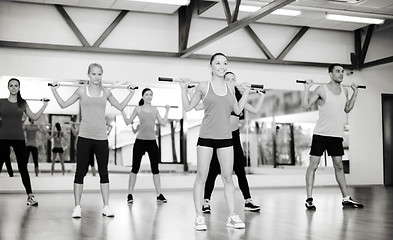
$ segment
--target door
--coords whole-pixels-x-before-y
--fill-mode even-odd
[[[393,130],[393,94],[382,94],[382,112],[383,142],[383,152],[384,174],[384,185],[393,185],[393,144],[392,140]]]

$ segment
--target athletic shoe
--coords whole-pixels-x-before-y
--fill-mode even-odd
[[[72,214],[72,218],[81,218],[81,209],[80,205],[76,206],[75,207]]]
[[[34,196],[29,196],[27,200],[27,205],[30,206],[38,206],[38,202],[36,200]]]
[[[309,210],[316,210],[316,206],[313,204],[313,198],[307,198],[305,205],[308,211]]]
[[[195,222],[195,230],[199,231],[203,231],[207,230],[207,227],[204,216],[201,215],[197,213],[196,215]]]
[[[210,204],[210,200],[208,199],[204,199],[204,203],[202,207],[202,212],[205,213],[210,213],[211,211]]]
[[[102,211],[102,215],[108,217],[114,217],[114,214],[110,207],[108,205],[104,206],[104,207]]]
[[[133,203],[133,195],[132,194],[128,194],[127,199],[128,204],[129,203]]]
[[[245,228],[245,225],[243,221],[242,223],[242,221],[238,215],[235,215],[228,217],[227,224],[226,226],[228,227],[232,227],[236,229],[241,229]]]
[[[350,197],[347,199],[344,198],[342,201],[343,208],[344,207],[360,208],[362,208],[365,206],[355,201]]]
[[[166,203],[167,201],[167,199],[161,194],[157,196],[157,202],[161,202]]]
[[[248,211],[255,212],[259,212],[260,210],[260,206],[253,203],[254,202],[250,199],[248,199],[247,201],[246,199],[245,206],[245,210]]]

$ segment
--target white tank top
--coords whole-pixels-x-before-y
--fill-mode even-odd
[[[344,88],[341,85],[341,93],[338,95],[333,94],[324,84],[323,86],[325,91],[326,99],[324,105],[318,106],[319,118],[314,129],[313,133],[317,135],[325,136],[338,137],[342,138],[343,136],[344,127],[346,120],[345,106],[346,104],[346,97]]]

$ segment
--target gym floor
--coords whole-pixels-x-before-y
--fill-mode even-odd
[[[317,211],[307,211],[304,206],[305,196],[305,189],[300,187],[258,188],[251,189],[254,201],[261,205],[261,213],[244,212],[243,207],[244,203],[240,191],[236,189],[236,211],[246,224],[246,228],[242,230],[226,228],[227,211],[222,188],[216,189],[213,193],[211,204],[212,212],[205,215],[208,227],[207,231],[199,232],[194,230],[193,223],[195,215],[191,189],[179,190],[169,190],[164,193],[169,203],[157,203],[154,191],[139,190],[134,193],[134,203],[129,205],[126,201],[126,191],[115,190],[111,191],[110,204],[115,213],[115,218],[108,218],[101,215],[102,203],[100,192],[88,190],[82,195],[82,219],[72,219],[71,215],[73,208],[73,192],[36,192],[36,197],[39,203],[39,207],[26,207],[26,195],[22,193],[0,193],[0,239],[5,240],[81,239],[102,239],[131,240],[135,239],[148,240],[152,239],[163,240],[179,240],[262,239],[275,239],[302,240],[306,239],[321,240],[347,239],[362,240],[390,239],[393,235],[393,187],[375,186],[349,187],[354,199],[364,204],[366,208],[360,209],[343,209],[341,205],[341,196],[337,185],[331,187],[315,187],[314,192],[314,201]]]

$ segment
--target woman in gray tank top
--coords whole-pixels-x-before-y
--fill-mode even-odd
[[[139,120],[139,124],[136,138],[133,149],[132,168],[129,178],[129,183],[127,199],[127,203],[133,203],[133,193],[136,181],[137,175],[139,171],[143,155],[147,152],[149,156],[150,164],[153,177],[153,181],[157,195],[156,199],[159,202],[167,202],[167,199],[163,195],[161,191],[161,186],[159,170],[159,149],[156,142],[156,134],[155,130],[156,120],[161,126],[165,126],[168,120],[168,116],[170,107],[169,105],[164,106],[166,110],[164,118],[161,117],[158,111],[157,107],[152,106],[151,103],[153,96],[152,89],[146,88],[142,90],[142,98],[139,102],[139,106],[135,107],[129,119],[126,115],[124,111],[121,112],[124,120],[127,125],[133,122],[138,115]]]
[[[221,53],[215,53],[210,60],[210,66],[212,73],[212,77],[211,81],[199,83],[191,100],[188,97],[187,87],[190,81],[186,79],[182,79],[181,86],[183,107],[187,111],[191,111],[202,99],[205,110],[205,114],[201,124],[201,128],[197,146],[197,172],[193,190],[194,204],[196,215],[194,226],[196,230],[206,230],[207,228],[201,207],[202,207],[203,193],[206,180],[213,151],[216,150],[221,169],[221,173],[224,186],[224,193],[228,208],[229,214],[227,221],[227,226],[235,228],[245,228],[245,225],[239,217],[234,211],[235,202],[234,189],[234,184],[232,179],[233,163],[233,152],[231,128],[229,119],[232,109],[236,114],[240,114],[244,107],[249,93],[249,87],[245,84],[242,85],[246,89],[243,96],[238,103],[233,93],[233,86],[229,87],[226,83],[224,76],[227,71],[227,59],[225,55]]]
[[[113,217],[114,213],[108,205],[109,201],[108,159],[109,155],[108,142],[106,133],[105,114],[106,102],[109,102],[112,106],[121,111],[124,109],[131,99],[134,93],[133,87],[129,89],[130,92],[123,102],[119,103],[108,88],[103,88],[102,83],[102,78],[103,70],[102,66],[96,63],[91,63],[88,69],[89,82],[86,86],[82,86],[77,89],[70,98],[65,101],[61,98],[57,91],[58,83],[52,83],[52,92],[56,100],[61,108],[65,108],[80,100],[80,106],[82,115],[82,119],[79,131],[77,150],[77,164],[74,182],[74,193],[75,207],[71,217],[76,218],[81,218],[81,207],[80,205],[83,187],[83,180],[88,170],[90,156],[93,152],[97,158],[97,162],[100,179],[100,187],[104,204],[102,215],[109,217]]]

